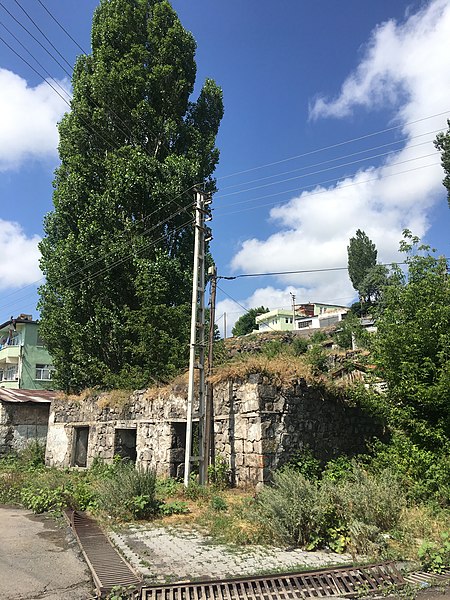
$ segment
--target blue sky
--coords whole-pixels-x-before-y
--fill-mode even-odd
[[[224,91],[225,114],[218,139],[222,159],[216,172],[219,192],[215,195],[212,250],[220,275],[322,269],[347,266],[346,245],[359,227],[376,243],[382,263],[400,259],[397,251],[402,229],[407,227],[449,257],[448,231],[450,219],[439,156],[431,142],[450,116],[450,4],[445,0],[407,2],[403,1],[317,0],[313,2],[286,0],[281,5],[270,0],[173,0],[173,7],[197,41],[197,76],[196,94],[206,76],[214,78]],[[68,106],[36,73],[0,41],[0,322],[22,312],[36,314],[36,283],[39,278],[37,243],[42,235],[42,218],[52,207],[52,176],[58,163],[56,123]],[[254,306],[289,307],[291,291],[298,300],[349,304],[355,295],[345,271],[321,271],[290,276],[246,278],[219,282],[218,323],[223,328],[223,313],[227,313],[228,332],[243,309]],[[1,21],[66,90],[71,89],[67,74],[80,50],[59,28],[37,0],[2,0]],[[89,0],[41,0],[83,49],[88,49],[92,14],[97,2]],[[20,27],[19,22],[46,43],[18,4],[22,6],[61,54],[58,64]],[[5,28],[0,26],[0,36],[37,69],[41,70]]]

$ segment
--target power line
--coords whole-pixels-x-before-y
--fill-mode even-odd
[[[404,138],[376,146],[373,146],[369,148],[327,160],[279,173],[258,178],[237,184],[221,187],[219,191],[230,189],[273,178],[294,173],[315,167],[320,166],[362,154],[372,151],[410,141],[428,135],[439,133],[442,129],[437,129],[425,133],[412,136],[408,138]],[[392,152],[399,152],[399,150],[392,150]],[[243,189],[242,192],[249,191]],[[433,140],[428,140],[428,143]]]
[[[70,275],[64,278],[67,282],[75,275],[100,262],[112,254],[99,256],[98,258],[83,265],[78,269],[70,273]],[[154,230],[158,227],[165,224],[172,218],[181,214],[182,210],[179,210],[150,228],[141,232],[142,236],[147,234]],[[37,280],[9,294],[11,296],[30,287],[33,287],[45,279],[45,276]],[[148,249],[166,237],[164,235],[143,246],[139,251]],[[93,274],[98,275],[123,262],[123,261],[119,260]],[[192,218],[172,231],[176,232],[192,223],[193,219]],[[133,256],[134,256],[134,252],[124,256],[124,261]],[[79,285],[85,279],[81,278],[75,285]],[[4,305],[0,307],[1,308],[7,307],[9,305]],[[32,294],[27,294],[27,295],[21,297],[23,298]],[[88,280],[93,277],[89,276],[86,280]],[[7,297],[9,295],[4,295],[3,298]],[[71,286],[68,288],[70,289],[75,286]]]
[[[60,57],[68,66],[72,70],[72,66],[54,45],[51,41],[38,25],[35,21],[30,15],[17,0],[14,0],[15,2],[27,17],[33,24],[36,28]]]
[[[239,274],[235,276],[218,276],[218,279],[231,280],[250,277],[257,277],[276,276],[296,274],[302,274],[323,272],[344,271],[348,271],[348,266],[346,267],[335,267],[315,269],[309,269],[288,271],[270,272],[257,273]],[[405,261],[401,262],[392,261],[387,263],[377,263],[377,266],[383,266],[390,267],[398,265],[405,265],[409,263]],[[444,257],[445,260],[450,260],[450,257]]]
[[[426,165],[393,173],[340,186],[334,191],[338,191],[359,185],[373,182],[403,174],[408,173],[438,165],[441,163],[437,162]],[[270,194],[247,200],[227,205],[227,207],[247,203],[266,198],[273,197],[295,192],[296,193],[305,191],[311,188],[315,188],[326,183],[337,182],[343,178],[335,178],[306,186],[272,194]],[[272,202],[270,203],[260,204],[240,210],[222,213],[218,215],[220,217],[227,216],[238,213],[270,206],[278,203],[276,202]],[[308,193],[308,197],[330,193],[330,190],[318,190],[320,191]],[[223,207],[218,207],[215,211],[219,210]],[[349,175],[346,176],[348,179]]]
[[[292,177],[278,181],[272,182],[246,189],[236,191],[228,193],[229,194],[219,195],[219,200],[230,196],[244,193],[258,189],[275,185],[279,185],[286,182],[308,177],[325,172],[367,161],[394,154],[396,151],[392,150],[387,152],[374,155],[336,165],[315,171]],[[426,158],[434,155],[437,151],[427,155],[426,155],[413,158],[406,161],[397,162],[396,164],[404,164],[402,163],[420,159],[421,158]],[[409,146],[409,148],[413,148],[429,144],[430,140]]]
[[[63,31],[71,40],[81,51],[81,52],[86,55],[90,53],[85,51],[71,35],[64,27],[56,18],[52,13],[44,4],[41,0],[37,0],[38,2],[44,9],[53,20]]]
[[[219,181],[249,172],[301,158],[345,145],[372,137],[410,125],[425,121],[439,116],[448,115],[450,109],[415,120],[373,132],[357,137],[316,149],[297,155],[269,163],[264,164],[240,171],[225,175],[218,178]]]
[[[40,41],[30,30],[26,27],[6,8],[4,4],[0,1],[0,5],[17,24],[32,37],[33,40],[48,54],[69,77],[72,75],[67,70],[52,54]]]
[[[27,52],[44,72],[63,92],[67,97],[67,104],[71,99],[71,95],[50,73],[35,57],[33,54],[20,40],[5,24],[1,22],[0,25],[8,32],[10,36],[14,38],[17,43]],[[20,58],[22,58],[17,53],[16,55]],[[14,52],[14,51],[10,46],[9,48]]]

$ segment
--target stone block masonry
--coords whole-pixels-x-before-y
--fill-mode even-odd
[[[227,461],[232,482],[239,486],[262,484],[270,480],[272,470],[284,464],[300,450],[310,448],[318,459],[325,461],[344,453],[350,455],[365,451],[367,441],[376,436],[383,436],[383,426],[358,408],[349,406],[346,402],[302,381],[289,388],[280,388],[267,382],[263,375],[255,374],[245,380],[229,381],[215,385],[214,393],[214,426],[215,452]],[[96,457],[111,462],[115,454],[127,455],[139,465],[154,468],[159,475],[181,477],[183,472],[186,425],[186,397],[183,389],[166,396],[154,396],[145,391],[134,392],[123,406],[110,406],[103,396],[77,401],[58,399],[51,404],[46,457],[47,464],[64,467],[77,465],[89,467]],[[119,445],[127,440],[127,448]]]
[[[49,411],[49,404],[21,403],[14,403],[0,402],[0,456],[22,451],[30,442],[36,441],[45,446],[48,427]]]

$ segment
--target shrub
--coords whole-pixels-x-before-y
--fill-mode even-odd
[[[273,485],[265,487],[257,497],[257,508],[260,520],[271,533],[272,537],[286,544],[304,547],[310,549],[321,546],[327,546],[335,551],[342,551],[351,546],[357,552],[376,554],[384,544],[384,538],[380,535],[398,525],[405,502],[399,485],[392,473],[387,471],[377,476],[368,475],[362,468],[354,466],[349,477],[338,481],[326,478],[319,480],[311,480],[294,468],[287,467],[275,473]]]
[[[63,486],[59,486],[55,488],[36,488],[33,486],[22,489],[20,496],[21,502],[25,508],[27,508],[38,514],[52,510],[60,510],[67,505],[67,493]]]
[[[291,353],[295,356],[299,356],[306,353],[308,348],[308,341],[305,337],[296,336],[293,340],[290,347],[291,351]]]
[[[159,506],[159,514],[165,516],[169,516],[175,514],[185,514],[189,513],[189,509],[186,502],[181,501],[177,501],[167,502],[161,502]]]
[[[225,511],[227,510],[228,506],[225,500],[220,496],[213,496],[211,499],[210,504],[210,508],[216,512]]]
[[[323,479],[334,482],[343,481],[351,477],[352,472],[354,467],[356,463],[346,456],[342,455],[335,459],[328,461],[322,473]]]
[[[448,532],[441,533],[441,538],[439,543],[427,541],[424,542],[419,549],[418,554],[422,567],[425,570],[437,573],[441,573],[450,566],[450,536]]]
[[[115,475],[100,482],[98,500],[99,508],[110,516],[119,519],[144,519],[149,518],[157,514],[160,504],[156,497],[156,476],[155,471],[139,467],[135,468],[131,463],[121,463],[117,468]]]
[[[310,448],[306,447],[304,449],[296,451],[288,461],[287,466],[293,469],[304,476],[307,480],[315,480],[319,478],[321,471],[321,465],[319,460],[314,455]]]
[[[219,489],[223,490],[229,485],[230,481],[230,474],[228,464],[226,460],[222,455],[218,454],[215,458],[215,464],[208,467],[208,476],[210,481]]]
[[[172,497],[179,493],[182,485],[180,482],[173,478],[169,477],[162,478],[158,478],[156,482],[156,492],[158,497],[161,498]]]
[[[350,476],[337,484],[332,484],[335,505],[338,518],[348,524],[357,521],[376,527],[381,531],[388,531],[399,523],[401,511],[406,505],[403,491],[395,474],[392,470],[386,470],[377,475],[371,475],[360,467],[354,466]]]
[[[272,340],[261,346],[261,351],[263,355],[270,359],[274,358],[285,352],[285,345],[279,340]]]
[[[318,374],[326,372],[328,369],[328,356],[322,347],[317,345],[313,345],[307,352],[305,355],[305,358],[308,363],[311,366],[313,373]]]
[[[257,497],[257,508],[262,522],[272,533],[275,538],[285,544],[306,547],[313,547],[319,543],[326,525],[327,509],[324,505],[324,500],[318,483],[310,481],[292,467],[287,467],[274,473],[273,485],[264,487]]]
[[[369,469],[378,472],[388,467],[394,468],[402,482],[407,496],[414,501],[431,501],[442,507],[448,506],[450,497],[450,448],[446,447],[439,449],[426,449],[415,443],[405,433],[395,432],[389,444],[377,442],[373,445],[373,457],[369,459]]]

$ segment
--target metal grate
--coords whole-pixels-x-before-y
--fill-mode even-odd
[[[405,575],[405,582],[415,585],[435,585],[443,583],[448,583],[450,580],[450,570],[445,570],[441,573],[431,573],[420,571],[412,573]]]
[[[87,563],[92,573],[93,579],[99,595],[109,593],[113,587],[123,587],[138,592],[142,586],[142,581],[115,549],[107,537],[93,519],[87,517],[84,513],[76,511],[70,511],[68,517]]]
[[[405,581],[393,563],[384,563],[358,567],[347,567],[330,570],[319,570],[295,574],[291,574],[219,581],[206,581],[186,584],[182,583],[163,586],[151,586],[142,588],[142,600],[293,600],[309,598],[336,597],[354,597],[362,593],[367,594],[378,592],[384,588],[394,585],[404,585]]]

